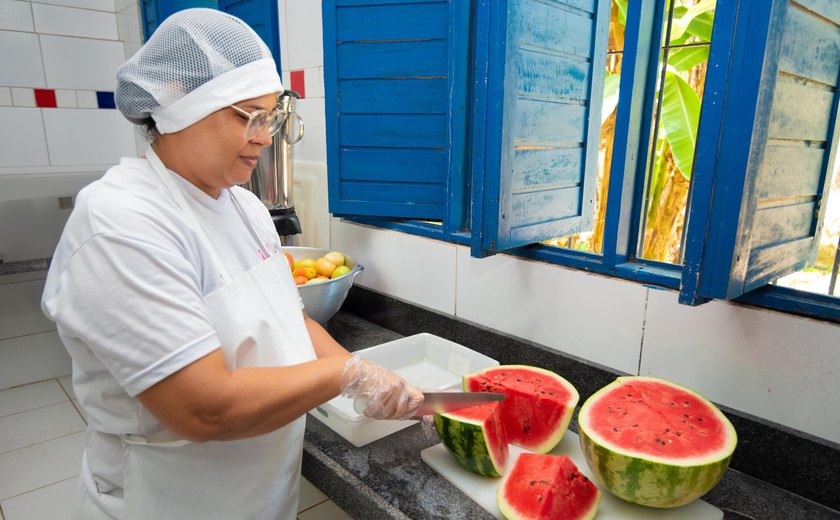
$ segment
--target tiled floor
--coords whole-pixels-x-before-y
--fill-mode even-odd
[[[49,380],[0,391],[0,520],[62,520],[67,518],[67,507],[75,492],[83,447],[83,440],[86,423],[76,406],[69,375],[63,378]],[[298,520],[345,520],[351,518],[312,484],[304,479],[301,486],[301,496]]]

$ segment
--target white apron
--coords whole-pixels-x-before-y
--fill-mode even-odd
[[[129,520],[248,519],[270,520],[295,519],[297,513],[305,415],[275,432],[244,440],[196,443],[180,440],[162,440],[128,436],[123,439],[124,467],[124,517]],[[302,363],[316,358],[300,309],[299,295],[282,254],[276,254],[234,279],[230,279],[209,240],[161,161],[150,147],[146,155],[162,182],[174,196],[185,217],[212,253],[227,284],[205,297],[207,311],[219,338],[229,368],[288,365]],[[262,244],[252,223],[232,195],[232,202],[238,206],[256,240]]]

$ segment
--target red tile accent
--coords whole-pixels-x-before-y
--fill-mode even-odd
[[[36,106],[40,108],[56,108],[57,104],[55,90],[51,89],[34,89],[34,94],[35,98]]]
[[[295,71],[290,71],[291,84],[290,89],[300,94],[300,98],[303,99],[305,98],[305,79],[304,70],[299,70]]]

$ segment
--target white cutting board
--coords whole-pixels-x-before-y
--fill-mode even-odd
[[[550,453],[556,455],[567,454],[582,473],[596,483],[601,491],[601,499],[596,520],[723,520],[723,511],[700,499],[679,508],[664,509],[650,508],[630,503],[613,496],[595,481],[581,451],[577,434],[571,431],[567,431],[560,443]],[[497,505],[496,494],[500,479],[478,475],[463,468],[441,443],[420,451],[423,461],[498,519],[503,519]],[[526,450],[509,444],[510,454],[507,468],[513,467],[513,463],[519,455]]]

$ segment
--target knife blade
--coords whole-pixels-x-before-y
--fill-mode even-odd
[[[506,396],[500,393],[486,392],[424,392],[424,400],[420,407],[415,411],[414,418],[420,418],[426,415],[432,415],[439,412],[449,412],[491,402],[504,400]]]
[[[423,402],[412,417],[412,419],[419,419],[426,415],[432,415],[438,412],[448,412],[479,405],[485,403],[504,400],[506,396],[500,393],[486,392],[423,392],[424,398]],[[354,399],[353,407],[356,412],[361,415],[367,407],[368,403],[366,399],[361,397]]]

